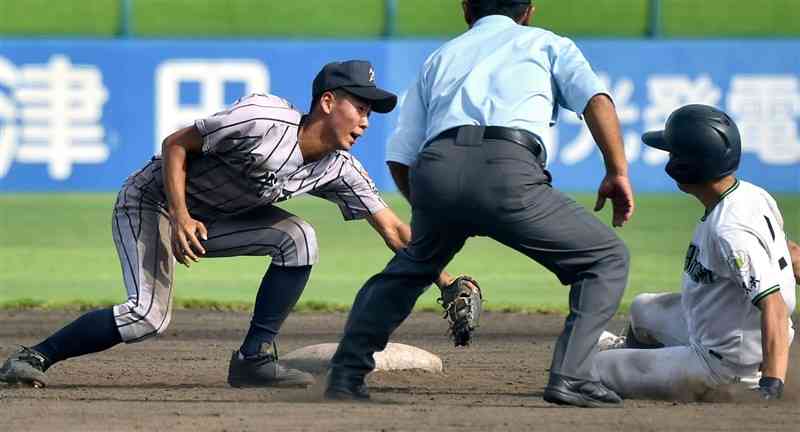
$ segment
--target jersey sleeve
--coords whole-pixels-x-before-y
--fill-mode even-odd
[[[719,240],[720,253],[733,277],[753,304],[757,306],[760,301],[767,296],[780,290],[780,272],[778,267],[774,265],[765,247],[756,235],[745,231],[733,231],[721,234]]]
[[[401,101],[397,124],[387,143],[386,150],[386,161],[397,162],[410,167],[416,160],[421,147],[424,143],[427,128],[425,103],[422,98],[421,80],[418,79],[406,92]]]
[[[339,174],[336,179],[322,187],[308,192],[312,195],[320,197],[337,204],[345,220],[354,220],[364,218],[388,207],[380,196],[374,183],[359,162],[351,156],[342,156]]]
[[[215,153],[222,154],[230,152],[257,141],[269,132],[271,128],[298,124],[300,115],[289,103],[278,97],[267,95],[252,95],[240,99],[227,109],[214,114],[212,116],[196,120],[195,126],[203,138],[202,153]]]
[[[564,37],[559,37],[556,44],[552,61],[552,73],[557,92],[557,103],[562,107],[575,112],[581,116],[590,99],[597,94],[605,94],[611,96],[604,83],[596,74],[583,54],[571,39]]]

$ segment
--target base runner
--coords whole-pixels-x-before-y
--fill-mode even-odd
[[[642,294],[636,297],[631,308],[631,322],[625,339],[616,341],[617,348],[597,354],[595,365],[602,383],[625,398],[649,398],[683,400],[697,400],[722,385],[755,378],[761,395],[765,399],[780,399],[786,377],[790,346],[794,333],[790,316],[795,307],[795,284],[799,275],[800,259],[797,245],[787,240],[783,230],[783,218],[773,198],[762,188],[735,178],[741,151],[739,131],[733,120],[723,112],[709,106],[687,105],[671,114],[663,131],[649,132],[642,137],[645,144],[669,152],[670,156],[666,171],[677,183],[680,189],[698,199],[705,207],[705,213],[697,225],[685,258],[682,293]]]

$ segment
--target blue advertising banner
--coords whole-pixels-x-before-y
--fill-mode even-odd
[[[326,62],[356,58],[372,61],[379,84],[400,94],[413,82],[423,61],[442,41],[293,41],[55,40],[1,40],[0,45],[0,191],[113,191],[159,149],[161,140],[176,129],[215,112],[244,94],[259,92],[275,93],[307,111],[314,76]],[[720,106],[733,116],[742,131],[744,154],[739,176],[775,192],[800,192],[800,40],[758,40],[666,41],[590,40],[577,43],[606,82],[614,98],[621,121],[632,181],[637,192],[677,190],[662,170],[666,160],[665,153],[642,146],[639,138],[642,132],[662,127],[672,109],[691,102]],[[545,138],[555,185],[567,191],[594,191],[603,173],[602,159],[586,127],[573,113],[562,111],[558,123]],[[371,116],[369,130],[353,150],[382,190],[395,190],[384,164],[384,146],[396,119],[396,113]]]

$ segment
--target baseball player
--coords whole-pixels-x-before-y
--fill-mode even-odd
[[[313,80],[311,113],[304,115],[279,96],[255,94],[242,98],[227,109],[173,133],[163,141],[162,153],[127,179],[118,196],[112,219],[112,230],[129,299],[124,303],[87,313],[37,345],[12,354],[0,370],[0,381],[42,386],[47,382],[45,371],[59,361],[111,348],[121,342],[136,343],[162,333],[170,323],[175,260],[187,266],[203,257],[225,257],[246,255],[271,256],[271,262],[258,291],[251,325],[241,347],[231,355],[228,380],[231,386],[305,386],[314,381],[310,374],[280,366],[274,353],[262,352],[262,347],[272,344],[282,324],[303,291],[313,265],[318,261],[318,246],[314,229],[305,221],[273,204],[306,193],[336,202],[346,220],[365,218],[391,249],[398,250],[410,240],[410,230],[380,198],[371,179],[349,150],[368,128],[370,111],[386,113],[395,108],[396,95],[376,87],[373,68],[367,61],[346,61],[327,64]],[[437,282],[443,286],[453,279],[444,272]]]
[[[560,106],[583,114],[603,154],[607,173],[600,186],[596,210],[610,197],[614,208],[613,224],[620,227],[633,213],[633,200],[617,117],[610,95],[573,42],[543,29],[526,27],[534,8],[528,0],[466,0],[462,5],[469,30],[436,50],[423,65],[417,81],[407,92],[387,154],[394,176],[412,204],[412,242],[396,254],[383,271],[369,279],[356,297],[338,352],[334,355],[326,395],[333,399],[365,399],[370,396],[364,378],[374,367],[373,353],[384,348],[391,334],[410,313],[417,298],[471,236],[488,236],[520,252],[547,267],[569,288],[570,313],[554,350],[549,382],[543,396],[549,402],[582,406],[618,406],[622,399],[601,384],[592,369],[596,340],[617,309],[627,281],[628,249],[612,230],[572,200],[552,187],[550,174],[545,168],[545,147],[540,138],[555,121]]]
[[[763,189],[734,177],[741,154],[740,134],[733,120],[722,111],[706,105],[687,105],[669,115],[665,130],[645,133],[642,138],[645,144],[669,152],[666,170],[681,190],[697,198],[705,206],[705,213],[697,225],[685,258],[681,293],[641,294],[632,301],[630,327],[622,349],[611,349],[597,354],[595,363],[599,377],[605,385],[626,398],[652,398],[696,400],[723,384],[735,383],[762,373],[757,386],[765,399],[781,398],[793,333],[790,316],[795,307],[795,281],[800,282],[800,270],[794,275],[792,263],[800,261],[800,253],[790,254],[783,228],[783,218],[773,198]]]

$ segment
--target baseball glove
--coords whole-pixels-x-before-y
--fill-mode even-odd
[[[447,319],[449,324],[449,333],[456,347],[469,345],[473,331],[479,326],[479,320],[482,310],[482,294],[478,282],[469,276],[460,276],[441,290],[441,297],[438,301],[444,309],[443,318]]]

